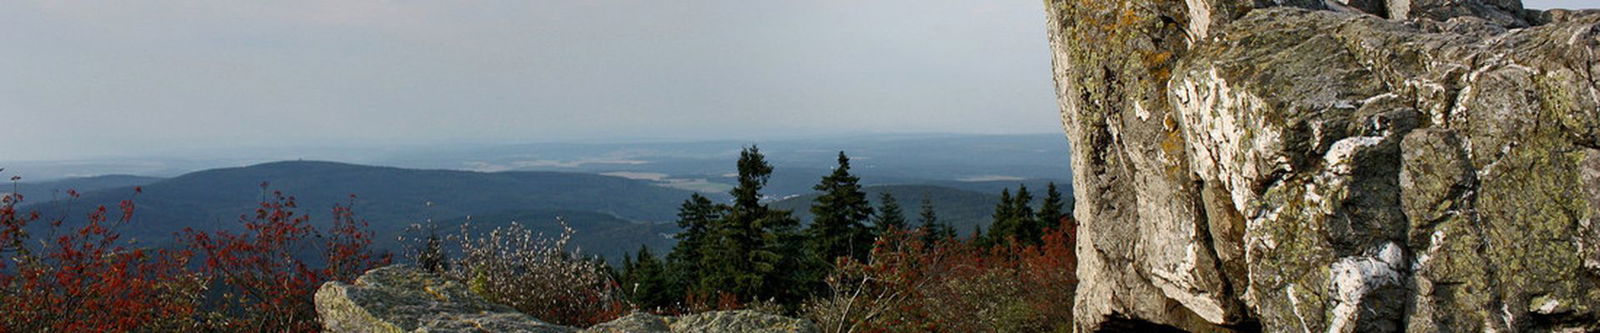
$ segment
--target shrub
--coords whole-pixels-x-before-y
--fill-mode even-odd
[[[577,326],[588,326],[618,318],[628,310],[618,284],[599,262],[585,259],[576,251],[568,252],[567,247],[574,232],[564,221],[557,218],[564,231],[555,239],[548,239],[517,223],[495,229],[482,237],[475,237],[465,232],[460,236],[462,256],[450,269],[448,275],[452,278],[466,282],[472,290],[493,302],[508,305],[522,312],[552,323]]]
[[[1064,218],[1060,227],[1046,230],[1040,245],[1014,245],[1021,242],[1005,242],[1013,245],[990,248],[952,239],[925,243],[920,230],[890,232],[880,237],[867,261],[860,262],[844,258],[838,261],[835,272],[827,280],[831,293],[811,300],[804,307],[805,314],[827,332],[1003,331],[1010,332],[1066,331],[1071,329],[1070,305],[1075,284],[1075,255],[1072,251],[1073,224]]]
[[[29,224],[40,220],[39,213],[20,214],[15,208],[23,199],[14,193],[9,193],[0,199],[0,255],[5,255],[6,260],[0,260],[0,310],[0,331],[163,331],[180,330],[193,327],[201,284],[199,277],[183,270],[188,258],[185,253],[156,250],[126,248],[118,242],[119,234],[115,231],[129,222],[134,210],[133,201],[122,201],[116,219],[111,219],[112,212],[102,205],[89,214],[84,225],[45,242],[30,242]],[[51,230],[61,229],[64,219],[50,221]],[[69,195],[76,197],[77,193],[69,190]]]
[[[356,218],[349,205],[335,205],[332,211],[332,223],[325,232],[310,224],[311,217],[294,212],[298,207],[294,199],[276,191],[261,202],[254,215],[240,215],[245,232],[184,230],[182,240],[191,250],[205,258],[200,271],[220,293],[208,300],[208,307],[220,315],[212,317],[219,328],[235,331],[318,331],[321,327],[316,316],[313,294],[325,281],[350,281],[365,271],[389,263],[388,255],[375,255],[370,249],[373,233],[366,231],[367,223]]]

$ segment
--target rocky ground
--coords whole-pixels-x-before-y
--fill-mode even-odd
[[[817,328],[809,321],[749,311],[719,311],[672,317],[638,313],[585,329],[550,324],[498,304],[491,303],[471,292],[465,285],[410,266],[394,265],[369,271],[352,284],[328,282],[316,294],[317,311],[326,331],[333,332],[494,332],[568,333],[573,332],[614,333],[719,332],[757,332],[766,333],[817,332]]]

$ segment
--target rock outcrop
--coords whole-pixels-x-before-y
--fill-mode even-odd
[[[315,295],[316,310],[327,332],[512,332],[651,333],[696,332],[721,333],[744,332],[769,333],[795,333],[818,332],[810,321],[750,311],[717,311],[672,317],[638,313],[582,330],[576,328],[546,323],[502,305],[491,303],[470,291],[465,285],[410,266],[394,265],[371,270],[357,279],[354,284],[327,282]]]
[[[1600,330],[1600,80],[1600,11],[1526,10],[1515,0],[1046,0],[1062,123],[1071,142],[1079,238],[1079,285],[1074,307],[1079,330],[1172,329],[1203,331],[1383,332]]]
[[[533,332],[577,332],[574,328],[546,323],[502,305],[491,303],[469,290],[465,285],[410,266],[394,265],[375,269],[367,272],[352,284],[337,282],[326,282],[315,295],[316,308],[325,330],[331,332]]]
[[[745,310],[718,311],[686,315],[675,317],[661,316],[644,313],[637,313],[609,322],[597,325],[583,331],[585,333],[651,333],[698,332],[731,333],[745,332],[754,333],[782,333],[819,332],[818,328],[809,321]]]

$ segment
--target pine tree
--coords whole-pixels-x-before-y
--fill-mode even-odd
[[[891,230],[906,230],[907,226],[906,219],[899,205],[893,195],[886,191],[880,194],[880,205],[878,209],[873,221],[878,235],[882,235],[886,234]]]
[[[1051,181],[1047,188],[1047,196],[1043,202],[1038,215],[1038,225],[1045,228],[1050,228],[1057,227],[1061,218],[1065,215],[1063,208],[1063,198],[1056,185]]]
[[[636,304],[642,308],[651,309],[668,306],[679,299],[669,290],[670,286],[667,281],[666,269],[659,259],[646,247],[642,246],[632,260],[625,256],[624,269],[621,280],[622,286]]]
[[[796,302],[808,292],[793,289],[804,281],[795,272],[800,270],[803,246],[798,245],[797,222],[788,211],[771,209],[761,202],[761,190],[766,184],[773,170],[755,146],[742,150],[738,165],[738,184],[731,192],[735,202],[709,229],[708,249],[701,258],[706,269],[698,285],[704,290],[726,292],[745,300],[777,299],[781,302]]]
[[[931,200],[925,195],[922,200],[919,216],[919,223],[923,231],[923,242],[930,245],[942,240],[951,239],[955,237],[955,231],[952,227],[942,224],[938,219]]]
[[[974,246],[983,247],[987,247],[992,245],[988,238],[984,233],[984,231],[982,227],[978,225],[974,225],[972,233],[970,237],[970,241]]]
[[[1015,228],[1009,236],[1013,237],[1019,242],[1026,244],[1037,244],[1042,236],[1043,230],[1042,226],[1037,223],[1037,218],[1035,212],[1031,207],[1032,196],[1025,185],[1020,185],[1013,200],[1011,209],[1013,221],[1011,224]]]
[[[712,249],[708,246],[712,239],[710,233],[714,224],[718,222],[729,208],[725,205],[715,204],[707,198],[697,193],[692,195],[679,208],[677,225],[684,230],[674,236],[679,242],[667,255],[667,268],[665,293],[675,300],[683,299],[690,292],[698,293],[706,297],[704,289],[699,288],[703,273],[708,266],[704,255]]]
[[[846,256],[860,260],[864,259],[871,247],[872,236],[865,223],[873,215],[873,210],[859,184],[859,178],[849,173],[850,167],[849,158],[841,151],[837,160],[838,164],[831,174],[822,178],[814,189],[823,193],[816,198],[810,210],[815,217],[805,232],[809,240],[808,250],[823,264],[831,267],[834,258]]]
[[[980,244],[996,244],[1005,240],[1007,236],[1014,235],[1019,226],[1015,225],[1016,219],[1016,214],[1014,201],[1009,188],[1002,190],[1000,199],[996,206],[991,218],[991,223],[989,227],[988,234],[981,238],[975,238]]]

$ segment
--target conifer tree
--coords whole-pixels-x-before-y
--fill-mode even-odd
[[[972,233],[970,237],[970,241],[974,246],[983,247],[987,247],[992,245],[987,236],[986,236],[982,227],[978,225],[974,225]]]
[[[906,230],[907,226],[906,219],[897,201],[891,193],[885,191],[880,194],[879,207],[874,217],[873,223],[878,235],[886,234],[891,230]]]
[[[1052,182],[1049,182],[1047,189],[1046,197],[1041,205],[1038,216],[1038,225],[1045,228],[1050,228],[1057,227],[1061,218],[1066,214],[1063,210],[1064,200],[1056,185]]]
[[[715,203],[696,192],[679,207],[677,224],[683,231],[673,236],[679,241],[667,255],[667,268],[665,293],[675,300],[682,299],[690,292],[696,292],[708,297],[703,290],[699,288],[704,270],[709,267],[705,259],[706,252],[710,251],[711,229],[722,217],[730,207]]]
[[[938,219],[931,200],[925,195],[922,200],[919,215],[919,223],[924,232],[923,235],[923,240],[925,244],[933,244],[937,241],[954,238],[955,236],[955,231],[952,227],[942,224]]]
[[[808,249],[821,264],[831,267],[835,258],[845,256],[860,260],[865,258],[871,247],[872,236],[865,223],[873,214],[873,210],[859,184],[859,178],[849,173],[850,169],[849,158],[841,151],[837,160],[838,164],[830,175],[823,177],[814,189],[821,192],[810,209],[814,217],[806,232],[809,244]]]
[[[974,238],[982,244],[991,244],[998,243],[1005,240],[1007,236],[1014,235],[1018,228],[1015,224],[1016,220],[1016,214],[1014,201],[1009,188],[1003,189],[999,200],[992,215],[988,233],[982,238]]]
[[[788,211],[771,209],[761,202],[761,190],[766,184],[773,170],[755,146],[743,150],[737,165],[739,181],[732,192],[734,203],[709,229],[708,251],[703,254],[702,261],[706,266],[699,284],[703,290],[729,293],[744,300],[776,299],[782,302],[796,302],[807,292],[794,290],[794,286],[803,283],[800,275],[794,273],[801,268],[802,246],[798,245],[797,221],[791,217]]]
[[[670,286],[667,282],[666,269],[659,259],[645,246],[641,246],[635,258],[624,257],[624,270],[620,279],[623,288],[632,298],[636,305],[642,308],[651,309],[667,306],[679,299],[669,290]]]
[[[1007,236],[1012,236],[1019,242],[1026,244],[1037,244],[1042,236],[1043,228],[1037,221],[1036,213],[1031,206],[1032,197],[1026,186],[1019,184],[1019,188],[1013,200],[1011,209],[1013,222],[1011,224],[1015,229]]]

